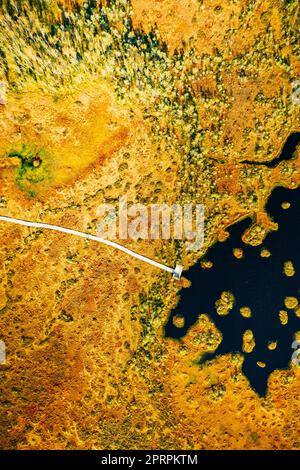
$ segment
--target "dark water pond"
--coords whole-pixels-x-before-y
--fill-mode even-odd
[[[202,357],[201,363],[230,352],[240,352],[244,354],[243,370],[253,388],[260,395],[266,395],[268,377],[272,371],[288,367],[293,351],[291,347],[295,332],[300,330],[300,320],[293,309],[288,309],[285,305],[285,297],[295,297],[300,302],[300,188],[294,190],[278,187],[272,193],[268,201],[266,208],[272,219],[279,224],[279,229],[268,234],[262,245],[255,247],[243,243],[241,237],[251,223],[251,219],[246,219],[228,228],[230,235],[226,241],[217,243],[208,250],[205,258],[213,262],[213,267],[209,269],[202,268],[199,262],[183,274],[191,281],[191,287],[182,290],[178,305],[172,312],[165,328],[165,336],[179,339],[183,337],[191,326],[197,321],[199,314],[207,313],[222,334],[223,338],[217,350]],[[215,302],[220,298],[222,291],[229,291],[234,295],[235,301],[233,308],[227,315],[221,316],[216,312]],[[243,333],[249,329],[253,331],[256,345],[251,353],[243,353]],[[296,273],[290,277],[284,274],[283,270],[285,261],[291,261]],[[185,326],[181,329],[173,325],[173,318],[176,314],[185,317]],[[250,318],[244,318],[240,312],[240,307],[249,306],[253,314]],[[279,316],[279,310],[285,310],[288,314],[288,324],[282,325]],[[235,248],[242,248],[244,255],[240,260],[232,254]],[[261,257],[262,247],[270,251],[271,257]],[[277,347],[273,351],[268,348],[269,341],[277,341]],[[289,202],[291,206],[287,209],[281,208],[283,202]],[[276,159],[277,163],[286,158],[286,154]],[[266,365],[263,369],[257,365],[258,360]],[[292,153],[287,143],[283,151]]]

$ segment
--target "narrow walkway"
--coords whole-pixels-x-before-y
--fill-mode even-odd
[[[13,218],[4,216],[0,216],[0,221],[12,223],[28,227],[30,227],[53,230],[77,236],[91,240],[113,247],[130,255],[142,261],[161,269],[171,273],[175,279],[179,280],[181,276],[182,272],[182,268],[179,264],[174,268],[169,267],[137,253],[117,243],[86,233],[50,224],[32,222]]]

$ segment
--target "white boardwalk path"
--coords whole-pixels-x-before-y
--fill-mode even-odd
[[[98,242],[110,246],[119,250],[142,261],[168,272],[172,274],[175,279],[179,280],[181,276],[182,271],[182,267],[178,265],[174,268],[167,266],[135,252],[119,244],[114,242],[97,236],[82,232],[50,224],[34,222],[27,221],[4,216],[0,216],[0,221],[17,224],[22,226],[53,230],[77,236]]]

